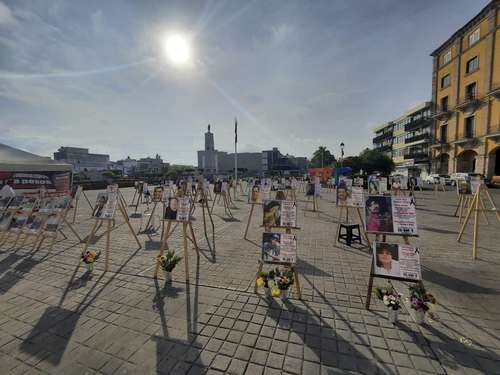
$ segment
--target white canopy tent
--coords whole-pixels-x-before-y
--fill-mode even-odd
[[[48,157],[44,157],[14,148],[0,143],[0,171],[3,172],[72,172],[72,165],[52,160]]]

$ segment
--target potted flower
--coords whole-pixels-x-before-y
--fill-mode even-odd
[[[167,251],[167,253],[163,255],[158,255],[156,259],[160,266],[164,274],[164,277],[167,282],[170,282],[172,279],[171,272],[180,261],[182,258],[178,256],[172,251]]]
[[[98,259],[100,255],[100,251],[98,252],[90,250],[86,250],[85,252],[82,252],[81,257],[82,262],[86,264],[88,272],[90,272],[93,270],[93,266],[94,262]]]
[[[257,277],[256,282],[257,287],[263,286],[264,287],[264,291],[266,296],[269,297],[272,295],[277,293],[279,297],[279,289],[278,291],[274,284],[275,271],[273,270],[272,270],[268,272],[260,272],[259,276]]]
[[[421,324],[424,322],[425,313],[429,312],[429,304],[435,304],[436,300],[432,294],[428,293],[422,283],[422,282],[409,286],[409,299],[411,307],[415,312],[414,316],[416,323]]]
[[[398,316],[398,312],[401,307],[401,294],[396,291],[392,284],[387,285],[389,286],[383,287],[375,287],[375,294],[379,300],[381,300],[387,308],[388,314],[388,320],[392,323],[396,323]]]
[[[279,289],[282,300],[286,300],[289,298],[290,288],[294,282],[294,272],[290,269],[286,269],[282,270],[276,269],[276,274],[275,281],[276,285]]]

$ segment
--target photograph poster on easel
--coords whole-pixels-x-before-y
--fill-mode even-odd
[[[373,233],[388,234],[411,235],[417,235],[417,226],[415,202],[414,197],[394,196],[376,196],[370,195],[366,197],[365,208],[365,220],[366,232]]]
[[[296,235],[284,233],[272,233],[264,232],[262,238],[262,261],[266,263],[288,263],[295,264],[297,256],[297,242]]]
[[[315,194],[315,184],[313,183],[307,183],[306,188],[306,196],[314,196]]]
[[[168,201],[168,205],[165,209],[164,218],[165,220],[188,221],[190,220],[190,208],[191,202],[189,197],[170,197]]]
[[[295,201],[279,200],[265,200],[263,207],[263,225],[267,227],[296,227],[297,221],[297,206]]]
[[[354,186],[353,180],[346,178],[341,178],[338,185],[336,193],[337,194],[336,198],[337,206],[344,207],[364,207],[363,188],[362,186]]]
[[[470,195],[471,193],[471,183],[467,180],[463,179],[459,179],[458,181],[457,179],[457,193],[460,195]]]
[[[402,175],[393,175],[395,176],[391,176],[391,189],[396,190],[408,190],[408,180],[406,176]]]
[[[368,193],[373,195],[381,193],[380,192],[380,182],[377,177],[376,175],[369,175],[367,184],[368,186]]]
[[[252,187],[250,193],[248,196],[248,203],[251,204],[261,204],[262,202],[262,194],[261,194],[259,186],[255,185],[253,186]]]
[[[41,205],[40,210],[38,211],[46,213],[51,212],[60,212],[64,210],[68,207],[71,202],[71,198],[68,196],[51,196],[53,197],[48,197],[43,199]]]
[[[393,243],[379,242],[373,242],[373,275],[388,278],[411,280],[417,281],[421,280],[421,270],[419,252],[417,248],[410,245]]]
[[[477,192],[482,182],[481,177],[479,176],[472,176],[470,180],[470,184],[471,194],[475,195]]]
[[[116,192],[100,192],[97,197],[92,216],[96,218],[103,219],[113,219],[116,210],[117,202],[118,197]]]
[[[152,201],[157,203],[162,201],[163,198],[164,188],[160,186],[154,188],[153,193]]]

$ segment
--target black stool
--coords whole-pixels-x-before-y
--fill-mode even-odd
[[[346,246],[351,246],[352,242],[357,241],[361,244],[362,244],[359,224],[340,224],[340,228],[338,238],[338,242],[343,242],[341,240],[345,241]],[[353,230],[357,230],[357,234],[353,232],[355,231]],[[343,229],[345,230],[343,234]]]

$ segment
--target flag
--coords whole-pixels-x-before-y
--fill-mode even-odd
[[[237,120],[235,117],[235,143],[237,143]]]

